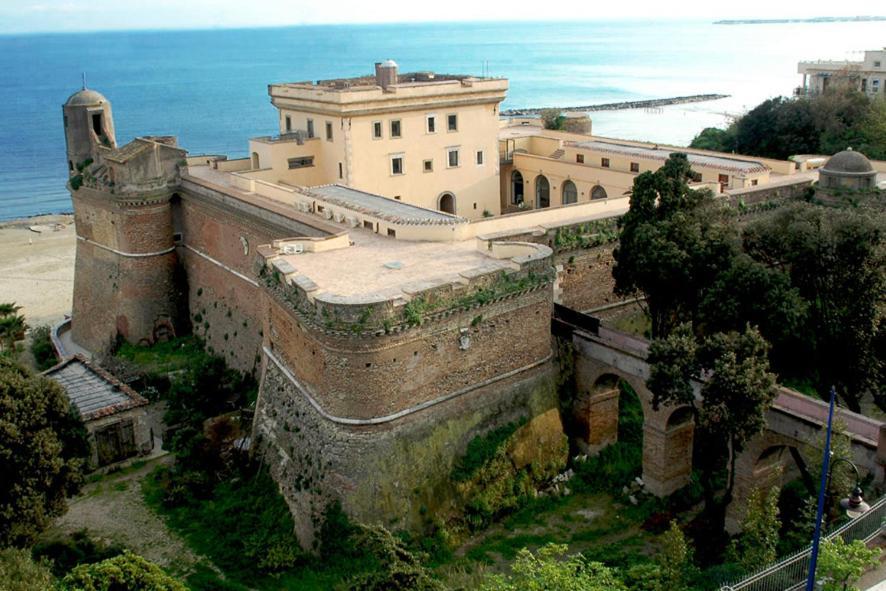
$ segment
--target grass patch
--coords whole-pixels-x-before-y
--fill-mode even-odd
[[[115,354],[118,357],[136,365],[143,371],[150,374],[165,374],[190,367],[196,362],[201,361],[208,356],[199,340],[192,336],[173,338],[168,341],[154,344],[149,347],[130,344],[125,342],[120,345]]]

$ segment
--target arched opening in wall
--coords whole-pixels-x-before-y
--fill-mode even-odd
[[[536,208],[546,208],[550,206],[550,185],[548,180],[544,175],[539,175],[536,179],[535,183],[536,193]]]
[[[511,203],[514,205],[521,205],[524,201],[524,182],[522,174],[516,170],[512,172],[511,179]]]
[[[578,198],[578,194],[576,186],[571,180],[565,180],[562,186],[562,204],[565,205],[576,203]]]
[[[607,192],[603,187],[599,185],[595,185],[592,189],[591,194],[591,200],[606,199],[607,197]]]
[[[438,208],[440,211],[452,214],[455,214],[456,209],[455,198],[453,194],[449,193],[443,193],[439,198],[439,203]]]
[[[255,170],[260,168],[260,164],[259,155],[255,152],[253,152],[251,156],[251,167],[254,171]]]
[[[612,468],[609,477],[627,481],[641,475],[643,467],[644,410],[639,396],[627,381],[614,374],[604,374],[597,379],[588,392],[580,392],[574,404],[572,421],[569,430],[571,454],[598,455],[594,461]]]

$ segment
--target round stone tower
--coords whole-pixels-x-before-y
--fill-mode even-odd
[[[188,317],[179,309],[183,298],[173,227],[173,198],[179,186],[178,166],[187,153],[176,146],[174,138],[140,137],[117,149],[110,103],[100,92],[85,88],[70,96],[63,106],[66,146],[77,241],[71,334],[77,344],[95,353],[105,351],[121,340],[136,344],[148,344],[171,337],[181,330],[180,319]]]
[[[110,102],[100,93],[84,86],[81,90],[71,95],[63,105],[63,115],[69,175],[74,176],[78,171],[78,167],[82,168],[88,160],[97,161],[97,147],[101,145],[111,148],[116,148],[115,132]]]

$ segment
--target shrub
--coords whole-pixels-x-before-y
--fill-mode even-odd
[[[78,566],[62,580],[63,591],[102,591],[117,590],[160,591],[188,591],[184,585],[167,574],[157,565],[126,550],[122,555],[92,564]]]
[[[60,577],[79,565],[97,562],[122,554],[125,549],[121,546],[108,544],[93,540],[84,529],[74,533],[67,537],[55,539],[49,541],[36,544],[32,550],[35,558],[48,560],[52,565],[52,571],[55,575]]]
[[[348,580],[343,588],[349,591],[444,591],[444,586],[430,576],[429,571],[422,564],[423,556],[417,555],[407,549],[404,543],[383,527],[360,525],[353,538],[357,546],[376,561],[377,568],[357,575]]]
[[[9,548],[0,550],[0,588],[4,591],[45,591],[53,588],[54,580],[48,564],[44,561],[35,561],[27,550]]]
[[[57,363],[58,359],[51,341],[50,332],[50,327],[46,325],[40,325],[31,330],[31,339],[30,350],[35,359],[38,370],[43,371],[53,366]]]

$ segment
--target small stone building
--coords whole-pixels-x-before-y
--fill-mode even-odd
[[[832,156],[820,170],[819,187],[826,190],[840,189],[845,190],[868,190],[875,189],[877,185],[877,173],[866,156],[849,148]]]
[[[146,409],[148,401],[112,375],[87,361],[82,355],[76,355],[65,360],[46,371],[44,375],[60,384],[66,392],[72,404],[79,412],[89,434],[91,450],[90,467],[94,469],[138,455],[147,455],[153,449],[153,440]]]

